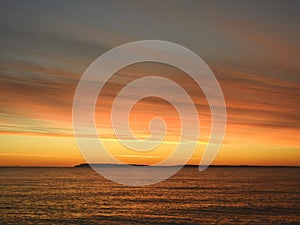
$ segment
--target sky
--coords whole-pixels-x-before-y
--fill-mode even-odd
[[[299,1],[122,1],[32,1],[0,1],[0,8],[0,156],[0,166],[71,166],[85,162],[76,144],[72,127],[72,104],[76,87],[83,73],[96,58],[113,48],[129,42],[141,40],[161,40],[173,42],[188,48],[201,57],[213,71],[223,91],[227,109],[227,129],[221,149],[213,164],[218,165],[279,165],[300,166],[300,41],[300,26]],[[148,124],[152,117],[160,116],[164,119],[167,126],[166,140],[155,150],[145,153],[137,153],[123,147],[116,138],[111,125],[110,112],[114,96],[129,82],[141,76],[163,76],[176,82],[186,89],[194,101],[199,115],[201,131],[196,150],[189,163],[198,164],[209,139],[211,119],[208,104],[202,92],[187,77],[185,73],[171,66],[157,63],[141,63],[126,67],[117,72],[105,86],[101,93],[104,99],[103,104],[99,101],[95,111],[97,126],[101,131],[100,137],[114,156],[125,163],[153,164],[168,156],[178,143],[180,127],[180,119],[172,106],[162,99],[150,98],[140,101],[132,110],[130,122],[134,134],[139,138],[147,138],[149,134]]]

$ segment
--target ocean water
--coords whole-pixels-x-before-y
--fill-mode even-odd
[[[89,168],[0,168],[0,224],[296,224],[300,224],[300,168],[256,168],[212,167],[203,172],[198,172],[196,168],[185,168],[168,180],[154,185],[143,187],[130,187],[116,184],[103,178]]]

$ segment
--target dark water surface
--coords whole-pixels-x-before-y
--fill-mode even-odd
[[[0,168],[0,206],[1,214],[0,218],[2,224],[295,224],[300,223],[300,168],[238,168],[212,167],[203,172],[198,172],[196,168],[184,168],[176,175],[165,181],[155,185],[144,187],[129,187],[116,184],[106,180],[89,168]]]

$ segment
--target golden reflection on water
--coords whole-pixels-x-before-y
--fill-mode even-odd
[[[116,184],[103,178],[89,168],[0,168],[1,219],[4,224],[40,223],[63,224],[71,223],[100,224],[106,223],[111,224],[172,224],[176,223],[181,224],[185,223],[192,224],[214,224],[218,223],[239,224],[251,223],[260,224],[296,223],[300,221],[299,204],[300,193],[298,188],[300,184],[300,168],[230,168],[218,167],[209,169],[201,173],[195,168],[185,168],[168,180],[155,185],[143,187],[129,187]]]

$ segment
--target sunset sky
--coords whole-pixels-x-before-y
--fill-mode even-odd
[[[82,75],[90,64],[98,57],[110,49],[129,42],[141,40],[163,40],[173,42],[191,49],[205,61],[214,73],[222,88],[227,107],[227,129],[222,147],[213,164],[218,165],[287,165],[300,166],[300,26],[299,1],[53,1],[0,1],[0,8],[0,151],[0,166],[71,166],[85,162],[76,144],[72,127],[72,103],[76,87]],[[105,104],[97,104],[96,113],[97,126],[102,132],[100,136],[106,145],[117,158],[126,163],[152,164],[161,160],[169,154],[178,143],[180,121],[176,112],[172,106],[162,99],[150,98],[142,100],[133,108],[130,121],[134,134],[141,139],[149,136],[148,123],[155,115],[164,118],[168,128],[165,142],[152,152],[138,154],[125,148],[118,143],[110,124],[110,111],[114,97],[126,83],[143,76],[162,76],[176,82],[186,90],[194,101],[199,114],[201,131],[196,150],[189,164],[198,164],[208,141],[210,126],[210,111],[206,100],[200,89],[181,71],[168,65],[150,62],[127,66],[113,76],[101,93]]]

